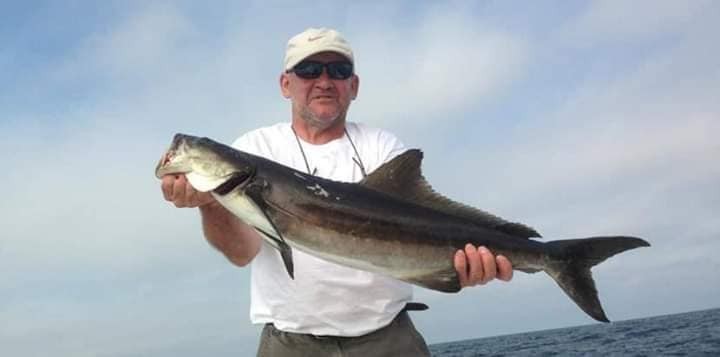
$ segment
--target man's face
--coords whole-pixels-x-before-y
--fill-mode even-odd
[[[325,68],[320,77],[313,79],[305,79],[298,76],[294,73],[282,73],[280,80],[280,84],[283,96],[290,99],[292,103],[293,118],[300,117],[314,127],[329,128],[341,118],[344,119],[351,102],[357,95],[359,83],[359,78],[355,74],[346,80],[330,79]],[[332,52],[322,52],[304,59],[325,63],[348,60],[340,54]]]

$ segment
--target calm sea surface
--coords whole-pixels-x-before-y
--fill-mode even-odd
[[[477,339],[437,344],[430,346],[434,357],[503,356],[549,356],[562,355],[635,356],[720,356],[720,308],[679,314],[623,321],[606,324],[599,324]]]

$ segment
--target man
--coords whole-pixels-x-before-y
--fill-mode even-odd
[[[199,207],[205,238],[237,266],[253,265],[251,276],[251,322],[264,324],[258,356],[415,356],[430,355],[425,342],[415,329],[406,312],[413,293],[410,285],[391,278],[332,264],[294,249],[295,279],[290,279],[277,252],[262,241],[257,232],[227,211],[208,194],[196,192],[182,175],[169,175],[162,178],[162,189],[165,199],[180,207]],[[346,121],[347,109],[358,94],[359,78],[354,72],[354,59],[352,48],[336,30],[311,28],[293,37],[288,42],[283,70],[279,82],[282,95],[291,101],[292,123],[282,123],[249,132],[234,142],[234,147],[309,173],[338,181],[356,182],[406,149],[394,135],[385,131]],[[457,252],[454,261],[462,287],[486,283],[496,278],[507,281],[512,278],[512,267],[508,259],[502,256],[494,257],[486,248],[469,246]]]

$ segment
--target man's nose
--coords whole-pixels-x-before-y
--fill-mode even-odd
[[[333,87],[333,83],[327,72],[327,69],[323,69],[323,71],[320,76],[316,79],[316,86],[323,89],[329,89]]]

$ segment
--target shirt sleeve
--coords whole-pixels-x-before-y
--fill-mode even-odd
[[[231,145],[234,148],[242,151],[246,151],[246,152],[252,149],[253,145],[251,145],[250,134],[251,133],[245,133],[236,139]]]
[[[381,131],[381,142],[385,143],[380,147],[384,147],[383,148],[380,159],[381,159],[381,164],[389,161],[407,150],[407,148],[402,141],[393,134],[389,132],[385,131]]]
[[[399,138],[392,133],[384,130],[378,130],[376,142],[376,161],[374,167],[370,168],[369,172],[373,171],[384,164],[407,150],[407,148]]]
[[[268,142],[263,134],[262,129],[255,129],[242,135],[234,141],[231,145],[235,149],[259,156],[263,157],[267,157],[271,155]]]

